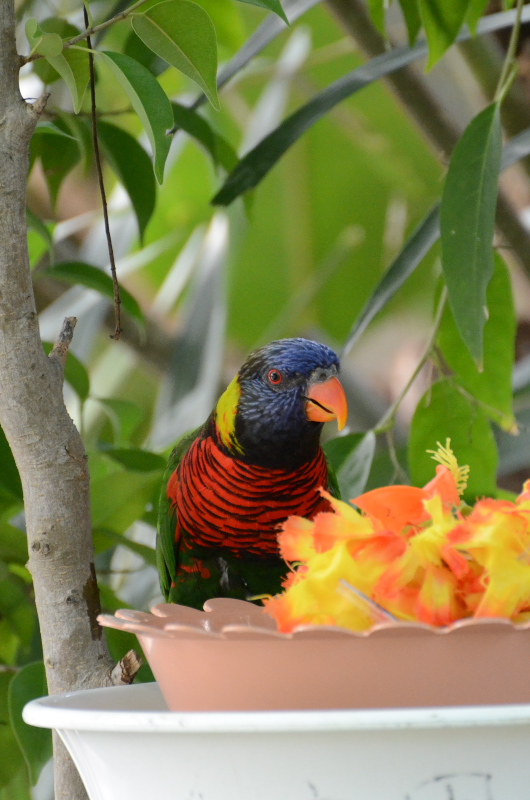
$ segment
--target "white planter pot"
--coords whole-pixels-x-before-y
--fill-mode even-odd
[[[34,700],[24,708],[24,720],[33,725],[57,729],[76,763],[91,800],[129,800],[133,797],[149,800],[360,800],[528,800],[530,793],[530,704],[441,708],[315,711],[168,712],[156,683],[133,686],[77,692]]]

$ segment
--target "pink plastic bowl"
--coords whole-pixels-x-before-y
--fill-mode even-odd
[[[391,622],[378,624],[368,632],[356,633],[336,627],[301,626],[292,634],[279,634],[275,622],[254,604],[228,599],[216,599],[206,602],[204,612],[173,604],[156,605],[151,614],[128,610],[117,611],[115,616],[101,614],[97,619],[104,626],[136,633],[170,710],[195,711],[381,708],[530,703],[530,622],[517,627],[507,619],[462,620],[445,629],[414,623]]]

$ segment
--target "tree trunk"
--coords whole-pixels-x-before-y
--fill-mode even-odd
[[[40,338],[30,272],[26,230],[26,192],[29,141],[47,98],[42,98],[31,106],[21,98],[18,85],[19,58],[15,47],[15,20],[13,0],[0,1],[0,423],[9,442],[20,473],[24,494],[29,553],[29,568],[33,576],[49,693],[99,686],[109,683],[109,672],[113,665],[96,619],[99,609],[99,597],[94,569],[87,460],[82,441],[64,405],[62,388],[64,362],[67,354],[68,334],[49,357],[45,355]],[[79,800],[87,796],[62,746],[56,752],[56,800]]]

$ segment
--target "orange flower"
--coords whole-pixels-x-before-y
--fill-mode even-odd
[[[292,517],[285,522],[279,539],[282,556],[294,566],[284,583],[284,593],[265,601],[266,611],[277,620],[280,630],[289,631],[300,625],[316,624],[337,625],[363,631],[388,614],[403,620],[416,620],[444,627],[465,616],[504,616],[519,620],[530,617],[530,480],[515,502],[487,499],[480,500],[466,517],[462,514],[460,496],[466,487],[468,467],[459,467],[448,441],[433,454],[438,463],[435,476],[425,487],[389,486],[370,491],[353,500],[354,507],[322,492],[332,506],[332,512],[319,513],[313,521]]]
[[[374,489],[352,500],[354,504],[385,529],[399,532],[408,526],[418,526],[427,520],[428,516],[423,506],[423,501],[428,498],[424,489],[410,486],[394,485]]]
[[[456,592],[457,584],[455,576],[447,569],[442,566],[431,565],[425,569],[421,587],[416,598],[415,607],[416,616],[419,621],[433,625],[440,626],[449,625],[463,616],[463,608]]]
[[[515,503],[503,500],[484,499],[478,502],[469,517],[449,534],[445,551],[450,564],[455,555],[451,555],[452,548],[461,558],[463,552],[483,569],[482,579],[483,593],[474,610],[474,616],[502,616],[511,617],[521,611],[530,601],[530,530],[527,506],[529,499],[526,487]]]
[[[281,557],[286,561],[307,561],[315,552],[313,534],[313,523],[310,521],[301,517],[290,516],[284,525],[278,539]]]
[[[436,477],[423,488],[400,485],[381,487],[370,491],[352,500],[355,505],[380,523],[383,527],[400,532],[407,526],[418,526],[429,520],[429,516],[424,506],[425,501],[437,496],[441,498],[445,507],[451,509],[460,505],[460,499],[455,478],[448,466],[440,465],[436,469]]]

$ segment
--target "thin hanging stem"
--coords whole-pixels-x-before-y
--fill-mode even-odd
[[[522,11],[525,0],[517,0],[516,17],[512,30],[509,45],[495,94],[495,101],[502,101],[507,92],[510,88],[517,74],[516,53],[520,35]]]
[[[94,57],[91,47],[90,36],[87,36],[90,77],[91,105],[92,132],[94,152],[103,211],[105,232],[107,241],[112,279],[114,289],[115,331],[111,338],[118,340],[121,335],[121,303],[120,290],[117,276],[108,212],[99,145],[97,125],[97,113],[95,80]],[[89,18],[85,4],[84,9],[85,26],[89,28]]]
[[[393,484],[399,480],[406,484],[410,482],[409,478],[399,461],[394,438],[394,431],[391,429],[387,429],[385,433],[390,460],[394,469],[394,474],[390,482]]]
[[[396,415],[400,405],[421,371],[430,356],[437,338],[443,315],[447,299],[447,289],[444,285],[436,313],[433,328],[424,352],[415,369],[412,375],[397,398],[375,427],[373,431],[377,434],[385,432],[392,428],[394,424]]]

